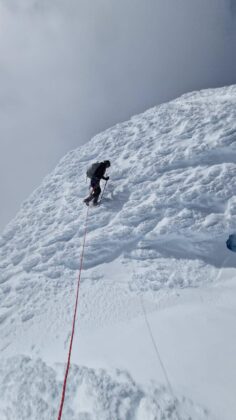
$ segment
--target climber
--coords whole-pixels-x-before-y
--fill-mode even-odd
[[[98,204],[98,199],[101,192],[100,182],[101,178],[107,181],[109,180],[109,176],[105,176],[106,169],[110,167],[110,161],[108,160],[104,160],[106,161],[93,163],[88,169],[87,172],[87,177],[91,179],[90,186],[90,192],[89,196],[84,199],[84,203],[88,206],[91,200],[92,201],[93,199],[93,204],[96,205]]]

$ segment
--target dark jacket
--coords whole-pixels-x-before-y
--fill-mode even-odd
[[[102,161],[94,173],[93,176],[94,177],[100,180],[101,179],[105,179],[106,181],[106,178],[104,176],[107,168],[105,163],[103,162]]]

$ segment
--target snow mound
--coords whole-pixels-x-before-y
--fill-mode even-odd
[[[154,259],[170,256],[177,260],[184,258],[187,252],[188,258],[203,261],[210,265],[221,266],[223,259],[221,248],[227,233],[236,228],[236,174],[235,170],[236,154],[236,119],[235,96],[236,88],[234,87],[198,92],[186,95],[170,103],[156,107],[95,137],[86,145],[67,154],[53,172],[23,205],[18,215],[5,229],[0,240],[1,269],[0,284],[4,284],[19,274],[41,276],[45,279],[56,280],[63,278],[72,278],[79,265],[79,251],[83,232],[84,208],[81,200],[86,194],[85,172],[87,167],[93,160],[108,158],[112,161],[111,178],[102,208],[91,210],[89,220],[89,232],[86,250],[85,268],[90,268],[102,263],[112,261],[126,251],[130,256],[135,250],[137,259],[146,259],[149,255]]]
[[[164,387],[158,388],[153,386],[148,390],[138,385],[126,371],[117,371],[111,376],[104,370],[95,370],[73,365],[71,369],[71,379],[68,385],[68,391],[64,411],[64,418],[72,420],[131,420],[178,420],[178,414],[181,414],[181,420],[203,420],[208,418],[207,411],[193,404],[190,400],[183,398],[179,401],[174,400]],[[61,380],[63,368],[59,365],[54,368],[47,366],[41,359],[33,360],[28,357],[19,356],[0,362],[0,387],[1,397],[0,416],[1,420],[7,420],[15,418],[26,420],[30,419],[39,420],[54,420],[58,413],[58,402],[62,384]]]
[[[179,395],[193,396],[194,401],[201,401],[215,411],[228,412],[227,420],[235,419],[234,396],[227,385],[217,377],[214,383],[207,377],[204,386],[200,385],[210,366],[212,378],[227,361],[227,374],[234,390],[234,384],[231,353],[224,358],[228,348],[233,350],[236,343],[226,326],[231,325],[235,306],[232,293],[225,289],[226,301],[221,299],[221,288],[226,278],[233,282],[236,265],[235,254],[229,252],[224,244],[230,233],[236,231],[236,86],[191,93],[166,104],[151,109],[94,137],[89,143],[67,154],[37,190],[23,204],[19,213],[5,229],[0,237],[0,312],[1,394],[0,419],[49,419],[55,417],[59,404],[62,379],[61,368],[55,366],[55,362],[65,363],[68,352],[76,284],[87,208],[83,202],[88,189],[85,178],[86,169],[94,161],[107,159],[111,160],[110,177],[101,207],[89,209],[87,236],[80,294],[78,351],[73,354],[74,367],[71,371],[64,419],[126,419],[176,419],[180,409],[182,419],[206,419],[208,414],[187,398],[176,403],[166,390],[154,384],[150,389],[138,384],[139,379],[129,376],[128,370],[148,384],[150,377],[160,384],[160,365],[156,374],[153,370],[153,356],[144,356],[153,353],[145,325],[140,300],[142,296],[156,336],[161,338],[168,367],[173,373],[173,381]],[[218,333],[211,323],[218,326],[226,335],[228,344],[224,347],[224,340],[218,341]],[[195,332],[202,337],[202,342],[195,341],[191,320],[193,307],[195,311]],[[125,373],[109,374],[107,366],[124,367]],[[216,342],[220,361],[215,363],[212,347]],[[214,311],[209,313],[207,287],[211,288],[209,293]],[[136,356],[136,348],[142,349],[144,355],[140,369],[140,353]],[[98,372],[95,368],[104,366],[106,370]],[[174,311],[163,310],[172,305]],[[225,307],[224,318],[219,312]],[[185,334],[192,337],[188,343]],[[185,374],[191,368],[192,376]],[[230,282],[229,291],[235,290]],[[183,363],[177,366],[179,358]]]

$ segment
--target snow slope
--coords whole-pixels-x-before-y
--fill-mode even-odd
[[[109,420],[200,419],[236,420],[235,390],[236,386],[236,337],[234,333],[236,316],[236,256],[226,248],[225,241],[236,228],[236,86],[224,88],[191,93],[143,113],[96,136],[86,145],[67,154],[37,190],[24,202],[18,215],[6,228],[0,238],[0,420],[57,419],[64,367],[67,357],[86,210],[82,200],[87,193],[85,174],[87,166],[95,160],[111,159],[110,179],[101,207],[89,209],[88,230],[80,293],[79,312],[65,407],[63,418],[69,420]]]

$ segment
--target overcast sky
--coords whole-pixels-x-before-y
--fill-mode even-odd
[[[0,0],[0,195],[1,199],[0,216],[0,231],[16,213],[21,203],[40,183],[43,177],[54,168],[60,158],[68,151],[89,140],[91,136],[154,105],[173,98],[187,91],[236,83],[236,0],[45,0]]]

